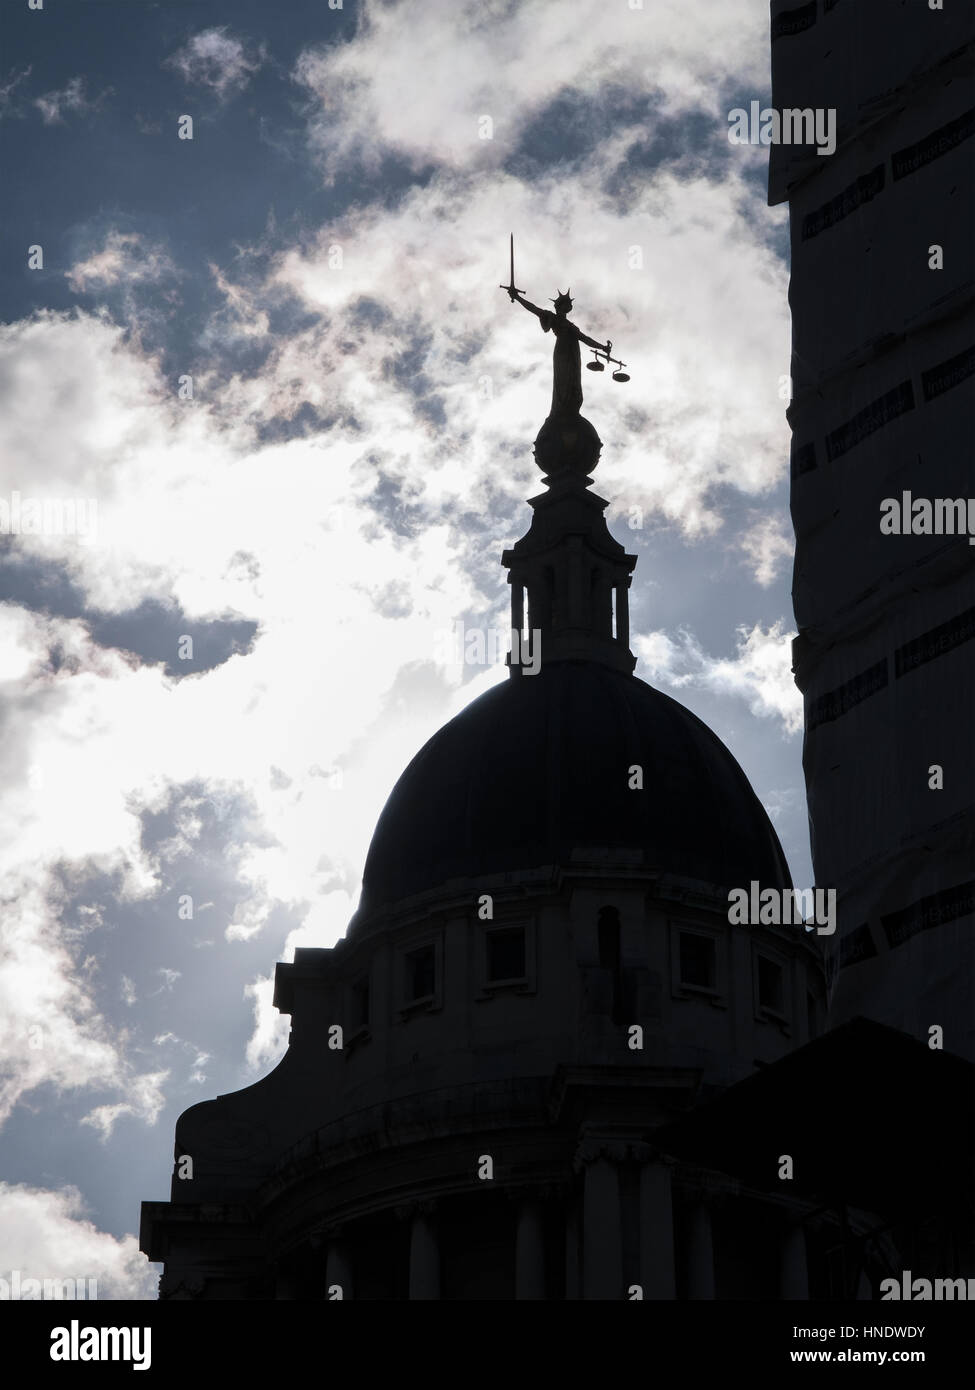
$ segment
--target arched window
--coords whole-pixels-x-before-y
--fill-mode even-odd
[[[610,970],[612,977],[612,1017],[614,1022],[622,1022],[623,1010],[623,978],[621,960],[621,929],[619,913],[615,907],[605,906],[599,910],[597,925],[598,955],[600,968]]]

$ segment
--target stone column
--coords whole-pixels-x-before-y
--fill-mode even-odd
[[[570,1192],[566,1198],[565,1221],[565,1294],[567,1302],[581,1299],[581,1278],[578,1204],[574,1195]]]
[[[715,1300],[715,1275],[710,1208],[702,1198],[693,1203],[687,1214],[686,1256],[687,1280],[687,1298],[694,1300]]]
[[[668,1163],[658,1158],[645,1162],[640,1171],[640,1243],[641,1271],[644,1299],[672,1300],[676,1297],[671,1179],[671,1169]]]
[[[600,1152],[589,1161],[585,1171],[583,1215],[583,1296],[585,1300],[619,1300],[623,1297],[622,1280],[622,1240],[619,1179],[617,1166]]]
[[[590,591],[590,601],[592,606],[590,618],[592,632],[602,638],[612,637],[612,627],[613,615],[611,586],[606,572],[601,569],[597,569],[594,583]]]
[[[801,1223],[790,1222],[784,1230],[780,1252],[780,1300],[808,1300],[808,1276],[805,1231]]]
[[[517,1215],[515,1261],[515,1296],[517,1300],[545,1300],[545,1254],[541,1204],[535,1196],[524,1196],[520,1202]]]
[[[524,586],[522,580],[511,578],[511,625],[513,630],[519,633],[519,644],[524,631]]]
[[[616,587],[616,635],[618,639],[624,646],[628,646],[629,636],[628,587],[628,581],[624,576]]]
[[[335,1286],[341,1288],[343,1301],[352,1298],[353,1294],[351,1265],[345,1242],[336,1236],[328,1240],[325,1267],[325,1300],[330,1301],[338,1301],[333,1291]]]
[[[409,1300],[436,1300],[440,1298],[440,1256],[438,1239],[434,1223],[432,1205],[424,1202],[414,1210],[411,1223],[410,1243]]]

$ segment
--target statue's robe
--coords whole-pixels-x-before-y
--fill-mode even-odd
[[[578,415],[581,409],[583,398],[581,383],[581,360],[578,333],[573,323],[551,311],[543,310],[539,317],[544,332],[552,331],[556,338],[553,356],[553,392],[551,410],[551,415]]]

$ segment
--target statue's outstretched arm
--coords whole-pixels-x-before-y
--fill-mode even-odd
[[[602,351],[608,351],[609,343],[599,343],[579,330],[577,330],[577,334],[580,341],[592,348]]]
[[[514,293],[509,293],[510,301],[519,303],[528,310],[540,318],[544,311],[529,301],[520,294],[516,292]]]

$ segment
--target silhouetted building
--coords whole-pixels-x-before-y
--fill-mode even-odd
[[[549,417],[535,448],[548,473],[528,534],[503,556],[511,581],[513,649],[508,680],[476,700],[429,741],[399,779],[379,820],[365,864],[361,902],[344,939],[332,949],[297,949],[294,962],[277,966],[275,1004],[293,1019],[288,1053],[269,1076],[246,1090],[192,1107],[178,1122],[171,1202],[144,1204],[142,1249],[165,1265],[163,1297],[422,1299],[623,1299],[640,1289],[644,1298],[767,1296],[806,1291],[805,1261],[787,1199],[670,1157],[651,1141],[650,1131],[806,1042],[825,1016],[825,987],[817,938],[799,928],[730,925],[728,889],[753,882],[789,891],[789,871],[769,819],[732,755],[699,719],[631,674],[626,597],[635,560],[611,537],[589,476],[601,446],[591,426]],[[534,675],[521,663],[529,634],[542,663]]]
[[[815,145],[776,145],[771,148],[769,202],[789,201],[792,255],[792,514],[796,531],[794,673],[806,700],[804,759],[816,881],[838,890],[838,931],[831,948],[831,1017],[838,1021],[862,1014],[927,1040],[930,1027],[942,1027],[946,1050],[975,1059],[975,750],[973,656],[975,597],[967,520],[973,488],[975,325],[973,318],[973,5],[967,0],[939,9],[880,0],[796,5],[776,0],[772,5],[772,104],[778,109],[836,109],[839,139],[833,156],[819,155]]]
[[[972,313],[972,6],[895,6],[888,0],[771,0],[773,108],[790,124],[839,132],[834,154],[820,154],[815,141],[771,147],[769,202],[789,200],[792,250],[792,512],[796,533],[794,670],[805,699],[804,762],[817,884],[837,889],[837,935],[827,938],[830,996],[826,1034],[655,1132],[653,1141],[684,1161],[755,1187],[767,1185],[771,1154],[788,1155],[797,1270],[805,1263],[809,1298],[878,1299],[907,1271],[930,1283],[969,1279],[975,1274],[973,1008],[973,648],[975,618],[966,514],[972,479],[974,337]],[[880,524],[905,495],[951,501],[952,529],[915,527],[911,500],[904,535]]]
[[[932,1282],[970,1278],[975,1270],[973,1193],[973,819],[972,638],[975,628],[967,524],[917,530],[910,501],[904,535],[880,524],[892,498],[964,499],[971,488],[975,354],[972,314],[972,7],[893,6],[884,0],[772,2],[771,13],[773,106],[778,112],[836,113],[836,153],[821,155],[814,143],[771,146],[769,201],[789,200],[792,247],[792,511],[796,533],[794,670],[805,699],[804,761],[817,883],[837,889],[837,934],[829,940],[830,1003],[827,1034],[655,1136],[668,1149],[754,1183],[775,1147],[793,1158],[792,1195],[807,1203],[801,1218],[813,1297],[876,1298],[906,1270]]]

